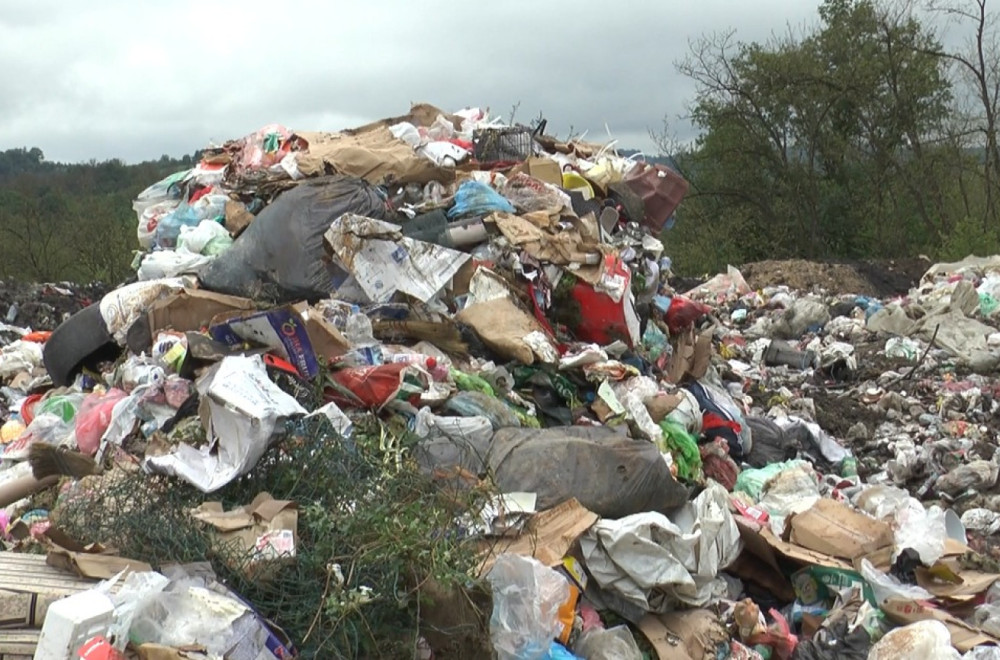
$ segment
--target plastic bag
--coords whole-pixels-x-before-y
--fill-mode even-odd
[[[696,438],[687,432],[685,428],[668,417],[659,423],[664,437],[662,450],[670,451],[674,462],[677,466],[677,477],[686,480],[696,480],[701,474],[702,462],[698,445]]]
[[[764,417],[747,416],[745,421],[752,433],[752,447],[745,459],[748,464],[756,468],[762,468],[768,465],[794,459],[798,450],[798,444],[795,439],[788,436],[782,428],[772,420]]]
[[[623,624],[609,629],[592,629],[584,633],[573,649],[575,653],[588,660],[642,660],[642,654],[630,629]]]
[[[157,572],[133,572],[128,575],[118,591],[109,595],[115,607],[115,618],[114,623],[108,632],[108,638],[115,640],[114,647],[123,651],[129,640],[129,631],[137,613],[151,603],[169,584],[169,579]]]
[[[861,574],[872,589],[876,603],[880,605],[890,598],[897,598],[911,600],[929,600],[934,596],[920,586],[904,584],[893,576],[883,573],[874,567],[868,559],[861,559]]]
[[[176,210],[180,204],[180,199],[176,200],[171,200],[153,204],[143,209],[139,214],[139,219],[137,229],[137,238],[140,245],[143,249],[148,250],[155,245],[156,229],[161,219]]]
[[[760,499],[765,485],[782,471],[806,465],[804,461],[795,460],[781,463],[773,463],[762,468],[742,470],[738,478],[734,490],[748,494],[757,503]]]
[[[178,248],[193,253],[208,256],[214,256],[228,249],[232,244],[232,239],[223,225],[214,220],[204,220],[194,227],[182,227],[177,242]]]
[[[915,498],[909,498],[906,504],[898,510],[893,526],[895,551],[894,557],[907,547],[917,551],[922,562],[928,565],[932,564],[943,555],[947,536],[947,529],[944,511],[935,505],[927,509]]]
[[[467,180],[460,185],[454,197],[454,205],[448,210],[447,215],[449,219],[453,219],[473,215],[486,215],[496,212],[515,213],[516,209],[509,201],[488,185],[471,180]]]
[[[566,578],[533,558],[510,554],[501,554],[488,575],[493,595],[493,611],[490,622],[491,640],[500,660],[538,660],[545,657],[553,639],[558,635],[562,626],[558,617],[559,608],[570,597],[570,589]]]
[[[854,497],[853,502],[858,509],[879,520],[894,519],[898,511],[907,505],[910,496],[908,492],[902,489],[883,484],[877,484],[866,488]]]
[[[18,340],[0,348],[0,379],[7,380],[22,372],[30,371],[42,365],[43,359],[43,348],[39,343]]]
[[[176,207],[183,195],[182,184],[193,171],[189,169],[172,174],[153,184],[141,192],[133,202],[133,207],[141,226],[146,211],[151,207],[162,204],[170,204]]]
[[[557,212],[565,206],[570,208],[572,203],[568,195],[555,187],[520,171],[509,178],[498,191],[521,212],[529,212],[542,211]]]
[[[1000,647],[992,646],[978,646],[966,652],[962,657],[962,660],[1000,660]]]
[[[137,271],[137,278],[141,281],[148,281],[176,277],[183,274],[198,274],[212,262],[213,258],[182,250],[163,250],[150,253],[144,256]]]
[[[18,438],[3,447],[3,459],[8,460],[23,460],[27,458],[29,448],[35,441],[58,446],[67,445],[70,441],[70,436],[73,430],[72,424],[51,413],[36,414],[32,421],[25,429]]]
[[[157,224],[155,235],[155,245],[161,248],[171,248],[175,247],[182,228],[186,226],[194,227],[204,220],[211,220],[225,215],[225,206],[229,198],[223,194],[210,193],[199,198],[195,202],[178,206],[173,212],[162,217]]]
[[[335,175],[306,180],[281,195],[261,211],[245,231],[198,276],[204,287],[217,292],[247,297],[260,297],[261,293],[278,303],[327,297],[347,280],[348,274],[328,260],[324,236],[334,220],[346,213],[353,213],[378,220],[386,215],[386,204],[373,187],[354,177]]]
[[[495,432],[484,467],[476,472],[490,471],[502,492],[536,492],[538,510],[554,506],[573,496],[585,507],[603,517],[616,518],[646,511],[664,512],[672,510],[688,501],[688,490],[674,479],[658,448],[652,443],[633,440],[605,427],[570,426],[541,429],[503,428]]]
[[[972,618],[972,622],[990,635],[1000,635],[1000,604],[994,603],[988,603],[976,607]]]
[[[780,537],[783,533],[786,519],[789,515],[807,510],[821,498],[818,487],[818,477],[810,465],[800,461],[796,466],[780,472],[764,484],[758,505],[769,513],[771,530]]]
[[[936,620],[922,620],[890,631],[872,647],[867,660],[895,660],[924,658],[938,660],[958,660],[962,657],[952,646],[950,632],[945,624]]]
[[[93,456],[97,451],[100,445],[101,439],[111,422],[112,411],[116,403],[127,396],[125,392],[117,389],[112,389],[105,393],[94,392],[85,397],[75,418],[76,443],[81,452]]]
[[[672,335],[678,335],[684,330],[691,327],[700,319],[711,312],[711,308],[704,304],[680,295],[674,295],[670,300],[669,306],[665,314],[665,320]]]

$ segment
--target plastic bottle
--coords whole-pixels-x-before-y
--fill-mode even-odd
[[[350,361],[355,362],[358,366],[365,365],[377,365],[383,363],[381,344],[374,338],[371,320],[359,308],[354,308],[346,321],[344,334],[351,347]]]
[[[423,369],[429,373],[434,380],[439,382],[447,380],[450,373],[449,365],[439,363],[437,358],[419,353],[398,353],[385,356],[385,363],[406,363]]]

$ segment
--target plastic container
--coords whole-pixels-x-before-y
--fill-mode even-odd
[[[78,593],[53,603],[48,609],[34,658],[36,660],[75,660],[77,650],[95,636],[106,634],[114,620],[114,605],[108,596],[93,589]]]
[[[565,172],[562,174],[563,188],[569,191],[579,192],[585,200],[589,200],[595,197],[594,189],[587,179],[580,175],[574,172]]]

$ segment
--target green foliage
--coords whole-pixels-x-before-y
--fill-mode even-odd
[[[118,283],[129,276],[133,249],[137,249],[136,219],[130,205],[135,196],[149,185],[170,173],[191,166],[191,157],[176,160],[165,157],[156,162],[128,166],[117,160],[70,165],[47,162],[40,150],[20,148],[0,152],[0,278],[30,281],[65,281]]]
[[[941,246],[938,254],[941,259],[949,261],[957,261],[971,255],[982,256],[988,256],[1000,253],[1000,227],[992,226],[985,228],[980,221],[966,217],[959,221]]]
[[[179,480],[150,476],[137,471],[89,485],[74,496],[64,496],[53,514],[59,526],[77,538],[116,547],[122,555],[158,565],[210,560],[218,576],[288,634],[305,658],[411,658],[419,635],[431,635],[423,609],[431,604],[425,596],[431,584],[438,591],[452,587],[463,594],[478,562],[477,546],[455,525],[456,514],[479,506],[484,493],[444,491],[418,472],[408,457],[411,440],[406,434],[388,430],[374,415],[360,420],[351,441],[342,439],[323,417],[289,422],[285,439],[262,459],[251,474],[207,497]],[[227,508],[248,503],[260,492],[300,503],[296,558],[264,573],[252,570],[243,552],[213,543],[209,534],[188,513],[204,499],[220,500]],[[476,634],[486,640],[484,617]]]
[[[693,186],[680,212],[677,228],[666,235],[679,275],[712,272],[727,264],[765,259],[799,257],[818,259],[909,256],[922,252],[936,255],[961,218],[974,217],[984,198],[980,159],[952,135],[953,96],[945,60],[935,55],[941,47],[913,13],[893,12],[890,4],[867,0],[827,0],[820,6],[818,26],[801,36],[790,35],[764,44],[734,42],[728,33],[699,40],[679,69],[698,85],[690,116],[702,132],[693,147],[675,157],[679,168]]]

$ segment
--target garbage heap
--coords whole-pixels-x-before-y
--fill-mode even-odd
[[[661,236],[688,187],[671,169],[620,156],[611,146],[557,140],[535,126],[507,126],[476,109],[451,114],[420,104],[407,114],[339,133],[307,133],[274,126],[206,151],[196,167],[156,183],[139,195],[137,277],[44,333],[18,327],[0,353],[7,416],[2,428],[0,595],[0,651],[13,657],[272,658],[297,657],[734,658],[998,657],[998,587],[995,433],[1000,258],[935,265],[908,295],[890,300],[833,292],[751,287],[735,267],[687,292],[674,292]]]

